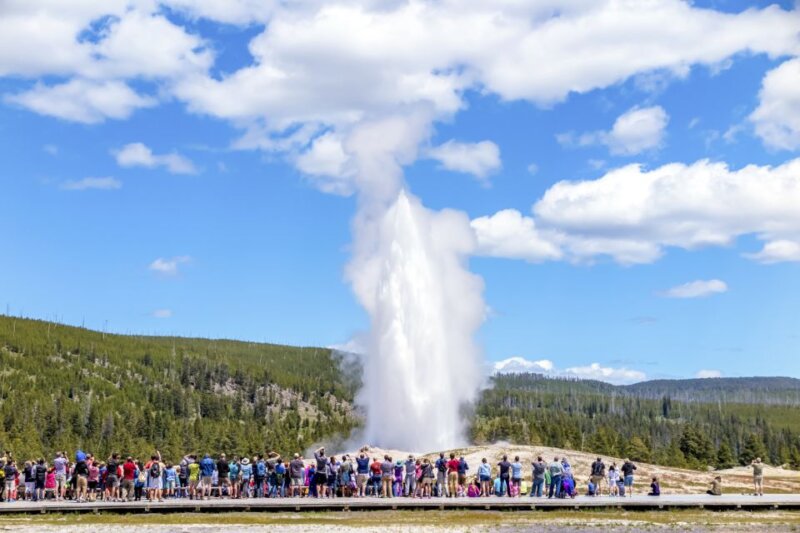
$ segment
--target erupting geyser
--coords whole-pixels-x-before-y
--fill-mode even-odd
[[[451,210],[435,212],[423,207],[418,199],[401,189],[395,201],[382,208],[370,205],[356,217],[356,252],[348,271],[355,293],[371,317],[371,329],[366,340],[364,364],[364,386],[359,399],[367,411],[366,437],[368,442],[387,447],[419,451],[445,449],[463,443],[465,426],[462,408],[473,400],[481,381],[480,352],[472,339],[483,318],[482,279],[466,270],[466,259],[475,242],[466,214]]]

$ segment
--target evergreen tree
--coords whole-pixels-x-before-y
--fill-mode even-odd
[[[720,446],[717,452],[717,456],[716,469],[725,469],[732,468],[735,464],[735,459],[732,451],[728,443],[723,441]]]
[[[754,459],[760,457],[764,461],[767,456],[767,451],[763,441],[759,436],[754,433],[750,433],[747,437],[743,448],[739,457],[740,464],[747,465],[751,463]]]
[[[651,460],[651,453],[649,448],[645,443],[638,435],[634,435],[628,442],[625,448],[625,455],[633,461],[648,462]]]

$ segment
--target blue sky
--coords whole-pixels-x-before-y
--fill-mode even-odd
[[[703,25],[705,15],[739,17],[734,33],[751,35],[719,52],[713,23],[707,52],[698,52],[691,39],[668,60],[623,69],[610,76],[592,74],[592,60],[574,72],[559,72],[558,63],[523,65],[532,75],[509,83],[507,74],[489,75],[495,65],[466,54],[415,62],[425,75],[437,80],[445,67],[464,70],[437,97],[421,89],[373,103],[385,85],[370,86],[370,69],[399,86],[409,57],[395,58],[393,44],[375,40],[377,59],[342,55],[335,76],[319,63],[326,40],[309,29],[307,43],[281,42],[279,22],[290,13],[249,11],[245,2],[223,16],[208,3],[122,4],[109,10],[48,13],[73,25],[65,36],[76,57],[52,65],[58,41],[33,42],[15,60],[0,54],[0,121],[2,222],[1,303],[12,313],[121,332],[221,337],[304,345],[340,345],[369,327],[369,317],[354,296],[343,273],[351,255],[353,217],[361,194],[346,161],[335,169],[314,147],[328,133],[347,149],[347,138],[367,120],[425,110],[426,122],[412,157],[400,157],[408,187],[430,210],[457,209],[472,219],[478,242],[468,268],[483,278],[487,316],[476,337],[489,363],[517,356],[533,361],[550,360],[556,371],[577,374],[594,362],[609,371],[604,379],[621,382],[646,377],[690,377],[705,369],[727,376],[800,374],[800,202],[800,164],[791,165],[800,149],[800,101],[793,80],[800,82],[800,18],[791,3],[747,14],[742,3],[704,3],[690,8],[664,0],[665,9]],[[165,23],[188,38],[150,34],[163,52],[163,71],[144,50],[137,57],[109,48],[83,57],[80,46],[101,46],[128,19],[136,16]],[[265,38],[277,65],[307,66],[305,77],[266,103],[236,72],[265,65],[247,50],[252,39]],[[678,163],[670,189],[654,188],[641,212],[663,214],[625,222],[635,203],[615,202],[643,176],[597,191],[589,186],[636,162],[642,175]],[[526,237],[522,226],[501,225],[494,214],[511,209],[540,232]],[[692,202],[708,191],[691,190],[708,173],[712,202],[700,209]],[[635,64],[636,40],[610,55]],[[455,161],[436,149],[452,140],[464,149]],[[5,14],[8,24],[33,16],[20,7]],[[620,239],[637,242],[635,257],[619,252]],[[726,171],[691,166],[701,160],[728,165]],[[564,17],[581,17],[585,7],[568,5]],[[559,197],[553,186],[566,181],[575,187]],[[610,43],[615,40],[613,27],[596,31]],[[93,20],[102,27],[98,34],[82,34]],[[626,132],[623,117],[642,112]],[[531,14],[531,32],[547,15]],[[339,115],[355,108],[361,114],[354,120]],[[655,37],[648,46],[674,48]],[[780,21],[779,29],[752,14]],[[557,81],[541,86],[545,71]],[[752,164],[753,175],[735,173]],[[311,124],[311,134],[292,135]],[[52,88],[75,83],[66,93]],[[333,194],[329,183],[346,184]],[[241,141],[250,131],[256,144]],[[592,56],[592,47],[573,52]]]

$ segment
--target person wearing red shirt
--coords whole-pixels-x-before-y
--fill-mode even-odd
[[[370,484],[372,488],[372,495],[377,497],[380,493],[381,481],[381,463],[376,456],[370,466],[370,471],[371,475],[370,480]]]
[[[458,471],[460,462],[456,458],[455,453],[450,453],[450,459],[447,463],[448,489],[448,497],[457,497],[458,475]]]
[[[124,500],[130,500],[133,498],[135,481],[136,467],[132,457],[128,456],[125,463],[122,465],[123,479],[121,493],[121,498]]]

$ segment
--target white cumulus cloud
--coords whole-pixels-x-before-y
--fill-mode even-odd
[[[716,279],[710,280],[698,280],[679,285],[666,290],[661,293],[662,296],[670,298],[679,298],[683,299],[705,297],[715,294],[725,293],[729,290],[726,282]]]
[[[759,96],[759,105],[751,115],[750,119],[754,124],[756,133],[768,147],[787,150],[797,150],[800,146],[800,89],[800,58],[794,58],[783,63],[767,73],[763,80]]]
[[[538,360],[529,360],[519,356],[515,356],[500,361],[494,362],[492,366],[492,373],[533,373],[549,373],[554,370],[554,365],[552,361],[546,359]]]
[[[173,314],[171,309],[155,309],[151,314],[152,317],[162,319],[171,318]]]
[[[572,93],[581,94],[654,73],[662,80],[684,75],[695,65],[717,68],[742,54],[764,54],[774,57],[800,54],[800,16],[775,6],[732,13],[701,7],[679,0],[636,2],[570,0],[538,2],[484,2],[445,0],[436,2],[330,1],[281,2],[189,0],[122,0],[63,2],[44,0],[6,0],[0,20],[0,74],[34,81],[30,90],[5,96],[7,101],[46,115],[87,123],[126,118],[135,111],[170,99],[183,103],[189,111],[227,120],[244,134],[235,147],[279,151],[319,176],[333,170],[336,181],[312,180],[326,190],[341,194],[353,177],[332,161],[313,161],[297,156],[309,150],[314,139],[330,131],[346,143],[353,130],[368,122],[426,113],[429,131],[435,121],[448,119],[468,105],[464,95],[472,90],[507,101],[524,100],[546,107],[563,101]],[[259,28],[248,44],[250,63],[221,74],[215,67],[217,43],[198,32],[194,21],[165,15],[170,12],[239,26],[232,29]],[[662,116],[655,107],[624,114],[610,130],[606,140],[612,150],[633,154],[654,144]],[[466,161],[449,159],[443,165],[480,176],[490,175],[498,160],[491,145],[477,144]],[[430,143],[430,135],[422,135],[416,142]]]
[[[662,107],[658,106],[642,108],[635,107],[618,117],[609,131],[598,131],[585,133],[578,135],[571,133],[561,134],[556,137],[560,143],[569,146],[579,146],[606,145],[613,155],[635,155],[647,150],[655,149],[661,146],[669,117]]]
[[[575,366],[562,369],[557,368],[554,362],[548,359],[530,360],[519,356],[515,356],[506,359],[494,362],[491,368],[491,374],[528,373],[542,374],[553,377],[563,377],[602,381],[614,384],[627,384],[646,380],[648,376],[643,372],[623,367],[612,367],[604,366],[599,363],[593,363],[583,366]]]
[[[150,148],[139,142],[127,144],[120,149],[113,152],[118,164],[123,167],[131,167],[140,166],[148,168],[162,167],[174,174],[195,174],[197,170],[192,162],[185,157],[177,153],[170,153],[159,155],[154,154]]]
[[[703,369],[696,372],[695,377],[699,379],[718,378],[722,378],[722,372],[719,370]]]
[[[588,261],[600,256],[609,256],[621,264],[650,263],[660,258],[668,246],[691,250],[712,246],[730,246],[742,235],[754,235],[764,242],[763,250],[744,256],[766,263],[797,260],[800,238],[800,158],[775,167],[750,165],[734,171],[725,164],[702,160],[690,165],[675,162],[650,170],[634,164],[611,170],[597,180],[561,181],[550,187],[532,207],[533,216],[525,216],[514,210],[504,210],[490,216],[476,218],[473,223],[483,255],[540,260],[564,258],[573,261]]]
[[[76,191],[88,190],[92,189],[99,190],[114,190],[122,188],[122,182],[112,177],[87,177],[79,180],[66,181],[61,185],[61,189],[65,190]]]
[[[486,180],[489,175],[499,170],[502,166],[499,147],[493,142],[487,140],[475,143],[467,143],[450,140],[440,145],[432,148],[427,153],[428,157],[438,161],[441,167],[447,170],[470,174],[481,180]]]
[[[477,254],[487,256],[521,259],[534,263],[550,260],[557,260],[563,256],[563,252],[555,242],[557,238],[553,235],[543,234],[537,229],[534,220],[530,217],[525,217],[517,210],[507,209],[490,216],[479,217],[470,221],[476,235],[478,244]]]
[[[646,380],[647,376],[644,372],[630,369],[624,367],[618,368],[602,366],[600,363],[591,363],[590,365],[584,366],[569,367],[563,370],[562,374],[568,376],[572,376],[584,379],[589,379],[603,381],[615,384],[627,384]]]
[[[765,244],[761,250],[757,253],[745,254],[746,257],[767,264],[783,262],[800,262],[800,241],[776,240]]]
[[[178,257],[166,258],[157,258],[148,266],[149,270],[165,276],[174,276],[178,274],[179,270],[179,265],[187,263],[191,261],[191,257],[187,256],[176,256]]]
[[[136,109],[154,106],[156,101],[149,97],[139,95],[123,82],[117,81],[94,81],[83,79],[74,79],[66,83],[50,86],[38,83],[28,91],[4,96],[7,102],[25,107],[37,113],[71,121],[86,123],[98,123],[109,119],[127,119]]]

